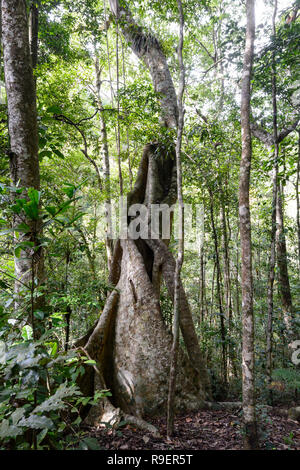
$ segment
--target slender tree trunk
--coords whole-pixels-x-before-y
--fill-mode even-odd
[[[177,195],[179,211],[179,236],[178,253],[176,261],[176,266],[174,278],[174,308],[173,331],[173,339],[171,357],[169,384],[167,419],[167,436],[172,437],[174,430],[175,400],[176,379],[178,372],[178,365],[177,360],[179,345],[179,331],[181,307],[180,302],[181,288],[180,275],[184,259],[184,209],[182,187],[182,174],[181,155],[182,137],[184,125],[184,116],[183,99],[185,84],[185,70],[183,60],[184,24],[184,15],[181,0],[177,0],[180,22],[180,30],[178,50],[178,58],[180,70],[180,80],[178,98],[178,126],[177,131],[176,154],[177,180]]]
[[[132,192],[133,184],[133,177],[131,163],[130,149],[129,136],[129,129],[127,124],[126,129],[126,134],[127,152],[128,166],[130,189]],[[122,66],[123,78],[123,82],[124,90],[126,87],[126,73],[125,60],[124,47],[123,40],[121,44],[122,48]]]
[[[110,270],[112,260],[113,252],[112,230],[111,209],[111,198],[110,175],[110,164],[107,133],[105,113],[102,102],[101,95],[101,73],[99,65],[99,60],[97,54],[96,55],[95,63],[96,81],[97,97],[98,105],[100,112],[101,133],[102,155],[104,186],[105,193],[106,195],[105,199],[106,237],[106,241],[105,239],[108,265],[108,269]]]
[[[214,296],[215,287],[215,283],[216,265],[216,261],[214,261],[213,271],[212,275],[211,286],[211,297],[210,301],[211,305],[210,312],[210,326],[213,317],[214,303],[215,294]]]
[[[235,239],[235,288],[236,290],[235,295],[236,315],[239,320],[240,318],[240,268],[239,270],[240,265],[240,261],[239,254],[240,256],[239,237],[239,225],[238,225],[236,234]]]
[[[246,43],[245,47],[243,71],[242,85],[241,108],[242,148],[242,155],[240,168],[239,187],[239,208],[241,251],[242,289],[243,323],[243,341],[242,362],[243,384],[243,414],[245,430],[244,445],[246,449],[252,450],[258,447],[255,401],[254,346],[253,290],[252,263],[251,226],[249,195],[252,147],[250,124],[251,79],[253,64],[255,29],[255,0],[247,0],[246,4],[247,16]]]
[[[70,308],[69,302],[67,302],[65,320],[66,320],[65,333],[65,351],[68,351],[69,347],[70,330],[71,314],[71,306]],[[65,276],[65,280],[63,288],[65,295],[68,295],[69,287],[69,272],[70,258],[70,254],[69,247],[67,247],[66,257]]]
[[[284,229],[284,220],[282,199],[283,193],[282,187],[279,183],[278,187],[276,212],[277,226],[277,253],[278,275],[279,287],[283,311],[283,318],[287,334],[288,340],[291,340],[293,336],[293,330],[292,321],[294,316],[293,311],[292,299],[289,280],[286,241]]]
[[[232,305],[231,284],[230,266],[229,247],[228,232],[227,227],[225,206],[223,194],[221,196],[221,211],[222,225],[223,243],[224,269],[225,288],[226,308],[228,323],[228,331],[229,345],[228,350],[230,371],[235,377],[237,376],[236,361],[236,356],[231,338],[233,335],[233,309]]]
[[[217,289],[218,309],[218,313],[220,320],[220,332],[222,344],[222,362],[221,360],[222,368],[222,380],[225,387],[227,384],[227,357],[226,336],[225,317],[224,313],[222,296],[221,269],[220,263],[218,241],[218,237],[214,219],[213,196],[212,192],[209,188],[210,196],[210,208],[211,220],[213,235],[215,249],[216,267],[216,281]]]
[[[116,71],[117,93],[117,118],[116,141],[117,149],[118,165],[119,177],[120,195],[123,196],[123,180],[121,160],[121,147],[120,124],[120,117],[119,82],[120,82],[119,75],[120,77],[119,68],[119,36],[118,15],[116,18]]]
[[[267,364],[266,362],[267,370],[267,379],[270,386],[272,379],[272,348],[273,340],[272,342],[273,330],[273,294],[274,290],[275,268],[276,255],[275,251],[276,239],[276,212],[277,190],[278,165],[276,162],[275,165],[273,179],[273,200],[272,200],[271,241],[269,260],[268,284],[267,295],[268,310],[267,319],[267,327],[266,334],[267,342],[266,346]],[[276,151],[276,147],[274,153],[278,155],[278,146]],[[270,389],[270,397],[272,401],[272,393]]]
[[[274,51],[272,57],[272,95],[273,117],[273,136],[275,144],[274,147],[274,158],[273,181],[272,215],[271,224],[271,241],[269,261],[268,286],[267,296],[268,300],[267,332],[267,348],[266,352],[267,356],[267,379],[270,386],[272,379],[272,354],[273,338],[272,340],[273,332],[273,291],[275,275],[276,247],[276,211],[277,197],[278,175],[278,164],[279,150],[278,139],[277,116],[277,90],[276,67],[276,56]],[[277,0],[275,0],[273,18],[273,36],[276,37]],[[270,398],[272,403],[272,391],[270,388]]]
[[[198,321],[199,325],[203,322],[205,315],[205,305],[206,301],[205,288],[205,269],[204,254],[203,243],[201,243],[201,245],[199,249],[200,271],[199,276],[199,308],[200,306]]]
[[[198,310],[198,325],[200,326],[203,321],[205,316],[206,304],[205,280],[205,260],[204,245],[205,241],[204,220],[204,206],[202,206],[199,224],[200,224],[201,228],[198,251],[199,255],[200,266],[199,279],[198,302],[199,309]]]
[[[297,214],[296,216],[297,220],[297,225],[298,245],[298,254],[299,274],[299,280],[300,278],[300,204],[299,191],[300,171],[300,129],[298,132],[298,152],[297,169],[296,190],[296,194]]]

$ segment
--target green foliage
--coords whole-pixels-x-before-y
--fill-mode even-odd
[[[0,438],[3,448],[17,449],[24,448],[24,438],[27,434],[31,437],[27,445],[37,449],[59,448],[65,447],[65,436],[69,434],[73,435],[73,446],[76,441],[83,439],[79,429],[81,421],[81,414],[84,407],[95,404],[102,397],[109,395],[108,391],[99,392],[93,397],[84,397],[75,383],[77,379],[85,373],[85,367],[92,367],[93,363],[75,351],[67,353],[57,352],[47,341],[47,335],[35,342],[29,339],[13,344],[7,349],[5,342],[1,342],[2,351],[0,365]],[[95,448],[96,442],[83,441],[90,448]]]
[[[295,390],[296,389],[300,390],[300,373],[299,369],[293,368],[282,368],[280,369],[275,369],[273,372],[272,376],[274,380],[278,380],[283,382],[286,388],[289,389]]]

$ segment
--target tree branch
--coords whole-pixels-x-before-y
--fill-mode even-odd
[[[74,122],[69,118],[61,114],[57,115],[56,114],[52,117],[57,120],[73,126],[80,134],[83,140],[84,144],[84,149],[81,149],[81,151],[89,162],[94,166],[97,176],[98,181],[99,189],[102,190],[102,181],[99,168],[95,160],[90,157],[88,153],[88,147],[86,138],[84,133],[80,127],[80,123],[85,120],[90,119],[96,115],[98,111],[98,108],[94,115],[89,118],[82,119],[77,123]]]
[[[297,117],[293,124],[285,129],[284,129],[279,133],[278,138],[278,143],[282,142],[288,135],[296,129],[299,123],[300,119],[299,117]]]
[[[111,10],[125,38],[130,45],[135,54],[143,61],[149,70],[151,75],[155,91],[160,93],[160,101],[162,109],[162,116],[165,127],[176,128],[178,119],[178,110],[176,93],[167,62],[164,54],[157,39],[153,35],[145,33],[142,28],[135,21],[131,13],[124,2],[120,5],[119,0],[109,0]]]

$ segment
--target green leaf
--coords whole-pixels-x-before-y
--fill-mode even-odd
[[[13,230],[17,232],[29,233],[31,231],[30,227],[25,223],[24,222],[20,223],[17,227],[16,226]]]
[[[80,416],[78,416],[76,420],[71,424],[76,425],[80,425],[80,424],[82,420]]]
[[[33,335],[32,327],[28,325],[25,325],[22,329],[22,336],[24,340],[27,340],[32,339]]]
[[[9,285],[5,282],[2,280],[0,280],[0,288],[6,289],[9,288]]]
[[[14,253],[16,257],[16,258],[20,258],[21,254],[21,250],[22,251],[20,247],[14,249]]]
[[[62,110],[59,106],[55,105],[51,105],[53,106],[48,107],[46,111],[47,113],[56,114],[62,114]]]
[[[90,450],[101,450],[101,448],[97,439],[92,437],[88,437],[84,438],[82,442],[83,442],[87,445]]]
[[[24,206],[24,210],[28,217],[33,220],[37,220],[38,218],[38,204],[34,201],[30,201]]]
[[[43,311],[39,310],[35,310],[34,313],[34,317],[40,320],[43,320],[45,315],[45,313]]]
[[[22,206],[18,204],[13,204],[11,207],[11,209],[14,213],[19,214],[21,212],[22,208]]]
[[[26,241],[22,242],[21,242],[16,245],[14,250],[15,254],[16,257],[19,258],[22,250],[26,250],[24,249],[34,247],[34,242]]]
[[[54,216],[57,211],[57,208],[54,206],[46,206],[45,208],[48,213],[50,213],[50,215]]]
[[[62,401],[64,398],[79,395],[81,395],[81,393],[77,386],[74,385],[68,386],[66,382],[61,384],[59,388],[56,390],[55,394],[47,399],[33,410],[33,413],[44,412],[46,411],[65,409],[68,405]]]
[[[45,157],[51,158],[52,156],[52,151],[48,150],[44,150],[38,153],[40,154],[38,156],[40,161]]]
[[[79,450],[89,450],[89,448],[87,444],[83,441],[82,440],[79,444]]]
[[[58,343],[56,342],[54,342],[51,349],[50,354],[52,356],[53,356],[57,353],[58,347]]]
[[[53,421],[49,418],[45,416],[39,416],[35,414],[31,414],[28,418],[24,418],[19,422],[18,426],[23,426],[27,428],[38,429],[50,429],[54,427]]]
[[[28,194],[29,198],[32,202],[35,202],[38,206],[40,199],[40,192],[37,190],[33,188],[29,188],[28,190]]]
[[[23,418],[25,412],[24,408],[18,408],[11,414],[10,418],[12,419],[12,424],[14,425],[18,425],[19,421]]]
[[[55,148],[54,150],[53,148],[53,153],[55,153],[59,158],[64,159],[65,159],[65,158],[61,151],[60,150]]]
[[[72,184],[65,183],[67,184],[67,187],[63,188],[63,192],[71,199],[73,196],[76,190],[76,187]]]
[[[39,446],[47,434],[48,433],[48,429],[46,428],[42,430],[37,436],[37,443]]]
[[[4,419],[0,424],[0,438],[4,439],[5,438],[11,437],[15,437],[24,433],[23,429],[14,425],[10,425],[8,420]]]
[[[47,143],[47,139],[44,137],[40,137],[39,140],[39,148],[42,148],[40,149],[44,148]]]

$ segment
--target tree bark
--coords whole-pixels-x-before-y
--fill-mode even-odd
[[[283,191],[282,187],[279,183],[278,189],[276,210],[277,228],[277,232],[276,236],[277,250],[278,278],[281,298],[283,313],[283,318],[287,334],[288,340],[293,340],[293,327],[292,322],[294,317],[292,299],[288,271],[287,251],[284,227],[284,220],[282,199]]]
[[[284,316],[284,321],[287,335],[290,339],[293,335],[291,324],[291,320],[293,309],[292,300],[289,282],[285,237],[284,232],[284,220],[282,206],[282,200],[278,184],[276,189],[277,195],[276,212],[277,234],[276,232],[277,261],[279,273],[279,277],[281,298]],[[293,124],[280,132],[279,134],[277,129],[277,139],[273,133],[273,135],[258,126],[254,123],[251,123],[251,130],[253,135],[263,142],[266,147],[270,150],[272,146],[274,146],[275,152],[275,158],[277,152],[277,160],[278,158],[279,143],[283,141],[289,134],[295,130],[299,121],[297,117]],[[273,203],[274,201],[274,190],[273,192]]]
[[[297,169],[296,190],[296,195],[297,213],[296,217],[297,221],[297,226],[298,246],[298,255],[299,275],[299,281],[300,279],[300,202],[299,191],[300,171],[300,129],[298,132],[298,152]]]
[[[4,53],[4,66],[8,108],[10,147],[10,172],[13,183],[27,190],[29,188],[40,189],[40,181],[38,151],[37,113],[36,108],[36,96],[30,52],[28,33],[28,26],[25,6],[25,2],[21,0],[2,0],[2,37]],[[38,285],[42,282],[44,275],[44,261],[42,248],[40,246],[34,254],[23,250],[20,257],[15,259],[15,274],[17,279],[29,286],[34,278]],[[24,221],[30,228],[29,233],[21,234],[17,242],[26,241],[34,242],[35,246],[39,246],[39,237],[41,233],[41,221],[27,218],[16,216],[14,222],[15,226]],[[19,291],[20,285],[17,280],[17,292]]]
[[[223,243],[224,264],[225,284],[226,309],[228,322],[228,329],[229,345],[228,349],[229,361],[230,369],[233,376],[237,377],[236,362],[236,356],[234,348],[231,339],[233,331],[233,312],[231,290],[230,258],[229,255],[229,240],[227,227],[225,206],[224,199],[224,195],[221,189],[221,213],[222,221]]]
[[[171,437],[174,432],[175,401],[176,381],[178,370],[178,364],[177,359],[179,347],[179,331],[181,308],[180,298],[181,290],[180,275],[184,259],[184,209],[182,187],[182,175],[181,156],[182,138],[184,126],[184,114],[183,99],[185,84],[185,69],[183,61],[184,25],[184,17],[182,4],[180,0],[177,0],[178,9],[179,11],[180,27],[178,51],[178,59],[180,71],[180,78],[178,98],[178,122],[176,148],[177,185],[177,196],[179,208],[179,236],[178,251],[174,279],[174,306],[173,329],[173,338],[171,356],[167,412],[167,436]]]
[[[215,250],[216,268],[216,277],[217,293],[218,309],[218,313],[220,321],[220,333],[222,344],[222,362],[221,360],[222,368],[222,380],[225,387],[227,386],[227,358],[226,335],[225,318],[223,306],[222,291],[221,270],[219,253],[218,240],[217,230],[216,229],[214,215],[213,198],[213,194],[210,188],[209,190],[210,198],[210,209],[211,221],[214,243]]]
[[[96,54],[95,63],[96,82],[97,98],[100,115],[101,131],[102,156],[103,168],[104,189],[106,194],[105,202],[106,208],[105,207],[106,229],[106,240],[105,240],[107,256],[108,268],[110,270],[112,261],[113,251],[112,231],[111,208],[111,199],[110,176],[110,163],[109,154],[107,133],[105,113],[102,102],[101,95],[101,73],[98,56]]]
[[[137,417],[165,412],[167,407],[168,381],[170,370],[171,348],[173,338],[163,320],[159,302],[159,289],[161,275],[165,280],[171,297],[174,301],[174,280],[175,262],[167,246],[162,239],[132,239],[130,235],[117,241],[111,267],[110,280],[115,286],[115,290],[108,298],[104,310],[94,331],[90,334],[84,349],[97,361],[97,366],[103,377],[103,382],[112,390],[112,406],[120,408],[123,413],[129,413]],[[151,204],[166,204],[171,207],[175,202],[177,195],[177,169],[172,146],[166,151],[164,145],[157,143],[145,145],[134,187],[127,198],[129,208],[134,204],[144,204],[148,209],[148,222]],[[117,18],[119,27],[135,52],[142,58],[150,70],[156,90],[161,92],[162,113],[166,127],[176,127],[178,122],[178,109],[175,91],[166,60],[155,38],[144,34],[142,30],[134,21],[129,11],[119,6],[119,2],[111,1],[112,12]],[[180,326],[186,345],[189,356],[188,358],[179,347],[178,354],[178,371],[175,398],[175,409],[194,409],[203,406],[205,396],[204,385],[207,373],[200,349],[191,314],[181,282],[179,280],[180,300]],[[103,410],[99,409],[95,419],[103,420]],[[128,225],[132,219],[128,214]]]
[[[247,0],[246,4],[247,16],[246,43],[244,57],[242,85],[241,108],[242,150],[242,155],[240,168],[239,187],[239,208],[241,251],[242,291],[243,327],[242,375],[243,383],[243,416],[245,428],[244,447],[249,450],[256,449],[258,444],[255,405],[254,362],[254,329],[253,306],[252,250],[251,243],[251,226],[249,196],[250,177],[252,150],[250,123],[251,79],[253,64],[255,29],[255,0]]]
[[[31,3],[30,7],[29,20],[29,39],[31,56],[32,64],[33,69],[35,69],[37,65],[38,61],[38,39],[39,17],[39,10],[37,5],[37,1],[36,0],[32,2]]]
[[[178,121],[178,110],[176,93],[164,53],[162,51],[159,43],[155,37],[150,34],[145,34],[143,30],[135,21],[131,13],[125,5],[123,1],[121,6],[119,0],[109,0],[112,13],[117,19],[121,30],[125,38],[135,53],[145,64],[149,70],[151,75],[155,91],[161,94],[162,123],[167,127],[176,129]]]

